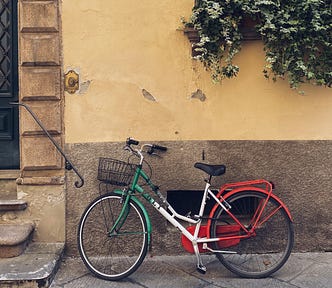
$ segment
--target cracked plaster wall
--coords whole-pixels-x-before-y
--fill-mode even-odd
[[[17,185],[17,195],[18,199],[26,201],[29,204],[26,210],[22,211],[8,212],[4,212],[0,213],[0,221],[14,223],[20,223],[25,222],[29,223],[33,222],[36,226],[35,231],[33,235],[33,239],[39,242],[47,242],[51,243],[56,242],[64,242],[65,238],[65,189],[64,185]]]
[[[208,143],[208,147],[217,147],[208,153],[210,163],[225,162],[230,168],[225,180],[248,179],[261,177],[276,178],[277,187],[294,214],[297,222],[297,250],[331,249],[331,242],[318,244],[317,239],[327,239],[328,231],[323,231],[316,217],[325,215],[328,220],[331,197],[320,186],[320,182],[314,182],[317,177],[328,187],[330,179],[328,172],[329,158],[324,154],[325,148],[330,155],[330,141],[320,142],[302,140],[332,140],[331,115],[332,103],[331,90],[321,87],[303,86],[306,92],[304,96],[289,88],[287,81],[279,80],[275,83],[265,79],[262,73],[264,65],[264,53],[261,41],[249,41],[244,43],[241,53],[236,59],[241,69],[238,78],[231,80],[225,80],[220,84],[214,84],[202,65],[191,58],[191,49],[189,41],[179,29],[182,17],[189,17],[193,4],[193,0],[165,1],[63,0],[62,5],[62,21],[64,70],[74,67],[79,70],[84,89],[72,95],[65,93],[65,121],[67,150],[86,177],[86,185],[79,191],[72,186],[76,178],[69,172],[67,203],[67,242],[72,252],[76,244],[74,229],[81,214],[88,201],[98,194],[96,174],[98,156],[118,155],[127,136],[148,141],[168,141],[167,145],[174,148],[167,153],[174,159],[164,165],[180,162],[180,171],[161,176],[179,189],[189,189],[198,178],[188,174],[188,166],[193,164],[193,151],[199,156],[206,140],[219,140]],[[155,229],[161,231],[154,240],[162,247],[163,243],[162,235],[168,226],[163,222]],[[312,206],[306,199],[313,200],[319,192],[320,211],[313,211]],[[312,223],[316,223],[315,238],[311,239],[307,231],[312,228]],[[182,152],[182,145],[190,145],[184,156]],[[179,185],[173,180],[175,176],[184,181]],[[83,202],[78,195],[88,195]],[[259,140],[265,140],[263,149]],[[318,176],[313,179],[313,170]]]
[[[273,140],[332,139],[331,118],[332,99],[330,88],[304,86],[307,95],[302,96],[288,87],[287,81],[279,80],[275,83],[265,79],[262,73],[264,62],[264,53],[261,41],[247,41],[236,60],[241,69],[238,78],[231,80],[224,80],[222,84],[215,84],[199,62],[191,59],[190,42],[178,28],[181,27],[181,17],[189,17],[193,4],[193,0],[152,2],[148,0],[137,1],[71,0],[62,2],[62,12],[64,69],[71,67],[79,67],[84,92],[65,96],[65,122],[67,143],[121,141],[130,135],[143,140],[202,140],[235,139],[242,140],[269,139]],[[197,95],[197,91],[201,91],[201,95]],[[202,101],[202,94],[206,98]]]

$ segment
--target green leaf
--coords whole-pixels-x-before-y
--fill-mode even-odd
[[[272,80],[288,76],[290,87],[296,88],[305,81],[318,85],[332,86],[332,7],[331,0],[209,0],[197,0],[189,22],[184,24],[195,28],[199,32],[200,40],[195,50],[202,53],[198,57],[211,72],[214,81],[238,76],[239,67],[232,64],[234,59],[241,49],[242,36],[239,27],[243,19],[248,16],[259,20],[257,31],[261,34],[264,44],[266,64],[263,72],[266,79],[273,75]]]

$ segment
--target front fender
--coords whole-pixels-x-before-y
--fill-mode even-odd
[[[137,204],[142,211],[146,220],[147,225],[148,237],[148,244],[150,247],[151,241],[152,226],[151,223],[150,218],[146,209],[142,203],[142,202],[137,199],[137,197],[133,196],[131,196],[131,200]],[[122,196],[124,191],[117,189],[113,191],[114,193],[119,195]]]

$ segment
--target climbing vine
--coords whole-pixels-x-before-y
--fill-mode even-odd
[[[256,22],[255,28],[264,43],[265,56],[266,64],[263,71],[265,77],[275,79],[280,78],[287,78],[292,88],[297,88],[302,82],[308,82],[318,85],[332,86],[332,7],[331,0],[196,0],[190,20],[185,23],[186,27],[192,27],[199,33],[199,41],[195,46],[197,56],[211,72],[212,77],[216,82],[224,78],[236,77],[240,69],[233,61],[236,54],[240,52],[243,39],[241,29],[244,19],[249,18]]]

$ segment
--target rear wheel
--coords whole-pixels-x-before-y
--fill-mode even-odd
[[[121,195],[110,193],[99,197],[89,204],[82,216],[79,225],[77,238],[79,251],[82,259],[88,269],[97,277],[107,280],[119,280],[126,277],[134,272],[141,264],[147,253],[148,243],[148,235],[146,219],[142,210],[136,203],[130,200],[127,209],[113,231],[111,231],[118,219],[123,207],[123,203]]]
[[[261,278],[266,277],[275,272],[283,266],[290,255],[293,246],[294,238],[293,224],[285,210],[276,200],[270,197],[258,222],[259,224],[252,235],[245,239],[232,239],[212,243],[213,249],[219,251],[228,251],[229,253],[216,253],[216,256],[225,267],[234,273],[242,277],[251,278]],[[248,191],[235,194],[226,199],[231,207],[230,211],[249,231],[257,216],[266,201],[267,195],[263,193],[252,191]],[[219,206],[214,213],[210,229],[210,238],[231,236],[246,235],[245,231],[231,218],[223,208]]]

